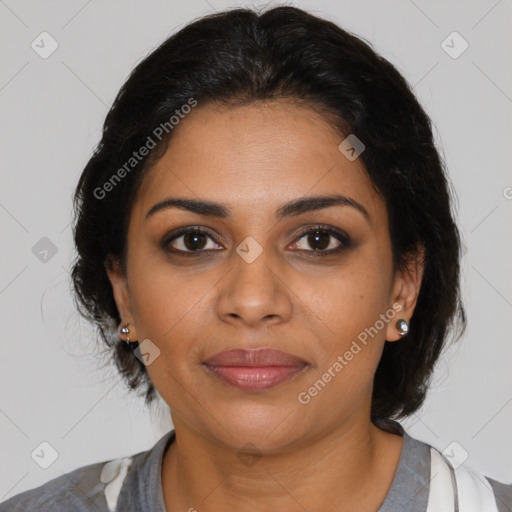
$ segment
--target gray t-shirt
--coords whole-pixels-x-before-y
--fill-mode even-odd
[[[175,439],[175,433],[172,429],[165,435],[149,450],[127,457],[84,466],[54,479],[34,489],[25,491],[0,504],[0,512],[42,511],[61,512],[111,512],[116,509],[123,512],[139,511],[166,512],[163,497],[161,474],[163,456],[168,446]],[[430,445],[411,437],[401,429],[404,441],[398,467],[387,496],[377,512],[425,512],[428,500],[430,475]],[[512,484],[503,484],[487,477],[494,491],[499,512],[512,512]]]

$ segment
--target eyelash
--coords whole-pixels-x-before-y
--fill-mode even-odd
[[[324,225],[317,225],[300,233],[293,243],[302,239],[307,235],[312,234],[319,231],[332,237],[338,240],[342,244],[334,249],[311,250],[297,249],[298,252],[312,253],[313,257],[319,257],[326,256],[338,253],[351,246],[351,242],[349,236],[343,231],[333,227]],[[163,249],[174,254],[195,257],[201,256],[202,253],[207,253],[211,251],[216,252],[220,250],[201,249],[193,251],[184,251],[179,249],[169,248],[170,243],[184,235],[191,233],[196,233],[203,234],[212,239],[215,243],[220,244],[219,240],[207,230],[198,226],[199,227],[192,227],[184,228],[170,237],[165,237],[161,244]]]

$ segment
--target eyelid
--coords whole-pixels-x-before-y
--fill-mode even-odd
[[[303,237],[316,231],[321,231],[325,233],[329,236],[339,241],[340,245],[334,249],[312,250],[299,249],[295,251],[305,253],[314,256],[326,256],[338,254],[344,250],[352,246],[352,241],[349,235],[344,230],[330,225],[320,224],[315,224],[306,228],[297,235],[292,243],[295,243],[303,238]]]
[[[170,243],[175,240],[191,232],[194,233],[200,233],[205,235],[211,238],[217,244],[221,245],[226,242],[219,236],[215,234],[208,229],[198,225],[192,225],[179,228],[174,232],[165,235],[160,243],[164,251]],[[179,253],[189,253],[187,254],[196,253],[200,253],[204,252],[213,251],[211,249],[207,250],[191,251],[184,251],[176,249],[170,252]]]
[[[296,239],[302,238],[305,234],[309,234],[310,232],[314,232],[315,230],[322,231],[326,232],[332,236],[336,235],[344,240],[341,241],[349,241],[350,239],[349,235],[343,230],[339,228],[330,225],[322,224],[317,224],[310,225],[302,230],[297,236],[296,234]]]

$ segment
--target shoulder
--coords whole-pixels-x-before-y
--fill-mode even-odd
[[[499,512],[512,512],[512,483],[506,484],[495,480],[491,478],[486,476],[486,478],[492,488],[498,509]]]
[[[431,482],[434,489],[432,493],[435,496],[452,494],[454,492],[455,498],[460,504],[460,510],[480,510],[488,512],[512,512],[512,484],[506,484],[495,480],[485,475],[475,467],[458,461],[454,457],[453,450],[442,452],[431,446]],[[452,486],[453,490],[446,492],[447,486],[443,488],[442,479],[448,480],[451,472]],[[441,478],[434,479],[439,473]]]
[[[408,470],[414,473],[414,481],[419,483],[431,501],[440,493],[445,492],[446,488],[451,489],[455,480],[462,511],[466,505],[472,510],[471,504],[479,503],[486,506],[474,510],[481,510],[503,512],[512,512],[512,483],[503,483],[485,475],[473,466],[455,461],[453,454],[453,449],[450,453],[442,452],[430,444],[413,437],[402,428],[404,439],[404,449],[402,455],[403,461]],[[402,426],[394,421],[396,430]]]
[[[129,503],[131,507],[136,506],[139,501],[143,503],[147,501],[147,496],[142,494],[152,492],[145,486],[157,483],[162,455],[168,443],[174,439],[174,429],[166,434],[150,449],[136,453],[130,456],[99,462],[81,467],[51,480],[38,487],[20,493],[0,504],[0,512],[20,512],[30,510],[50,510],[54,512],[90,512],[110,512],[116,509],[118,501]],[[144,481],[145,485],[139,485],[139,480]]]
[[[13,512],[31,510],[51,510],[55,512],[74,510],[82,512],[93,510],[108,511],[106,500],[103,495],[103,485],[99,485],[101,473],[105,462],[84,466],[55,478],[35,488],[23,492],[5,501],[0,504],[0,512]]]
[[[54,512],[67,512],[71,510],[79,512],[109,512],[113,510],[124,480],[132,466],[133,458],[139,458],[143,453],[128,457],[120,458],[84,466],[55,478],[34,489],[27,490],[5,501],[0,504],[0,512],[19,512],[29,510],[50,510]]]

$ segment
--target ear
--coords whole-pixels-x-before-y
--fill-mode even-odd
[[[105,268],[112,287],[115,302],[121,318],[122,325],[129,323],[130,332],[129,337],[132,340],[136,340],[137,338],[132,311],[130,295],[126,276],[122,271],[120,262],[118,258],[110,254],[108,254],[105,260]],[[125,341],[127,335],[119,334]]]
[[[394,279],[392,298],[393,309],[397,312],[392,321],[389,322],[387,327],[386,340],[391,342],[396,341],[402,338],[395,323],[400,319],[404,319],[409,323],[414,311],[418,298],[424,271],[424,259],[425,251],[423,245],[418,245],[416,249],[408,255],[406,269],[401,272],[397,272]],[[397,309],[399,304],[402,309]]]

